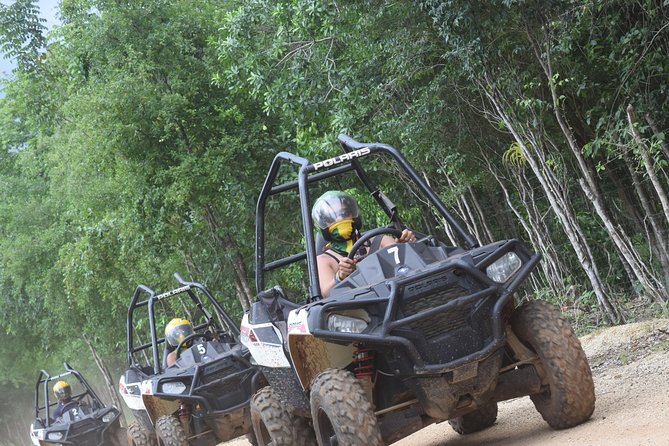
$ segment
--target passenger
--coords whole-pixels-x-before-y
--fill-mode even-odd
[[[316,200],[312,209],[312,217],[315,223],[328,243],[324,252],[317,256],[317,263],[321,295],[327,297],[332,287],[341,282],[356,270],[356,260],[346,258],[352,246],[360,238],[361,218],[356,200],[350,195],[340,191],[328,191]],[[396,239],[388,235],[383,235],[377,249],[385,247],[395,243],[414,242],[416,238],[411,230],[404,229],[400,237]]]

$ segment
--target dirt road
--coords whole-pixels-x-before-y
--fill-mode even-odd
[[[432,425],[394,444],[394,446],[468,446],[488,444],[498,446],[570,445],[589,446],[609,445],[642,446],[669,446],[669,319],[662,319],[599,330],[581,339],[593,372],[597,397],[595,411],[590,421],[571,429],[556,431],[548,427],[527,397],[500,403],[497,423],[490,428],[478,433],[465,436],[457,435],[447,423]],[[224,446],[245,446],[250,443],[238,439]]]

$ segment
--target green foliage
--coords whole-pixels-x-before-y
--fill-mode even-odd
[[[236,318],[242,316],[230,270],[237,253],[251,259],[253,226],[252,206],[259,183],[255,173],[265,168],[275,151],[275,126],[252,101],[210,82],[218,59],[211,43],[224,11],[218,1],[140,2],[125,5],[103,1],[64,1],[61,10],[63,25],[53,31],[53,40],[39,70],[28,70],[7,81],[0,107],[2,153],[0,159],[0,286],[3,292],[3,332],[26,341],[17,352],[2,348],[1,353],[18,357],[6,371],[7,383],[30,384],[25,372],[41,365],[60,364],[76,350],[83,361],[91,362],[89,351],[78,341],[82,333],[93,340],[99,352],[112,362],[124,351],[127,304],[137,283],[147,284],[159,292],[177,286],[171,275],[176,271],[188,278],[206,283]],[[234,231],[240,243],[230,251],[217,242],[216,231]],[[221,227],[210,227],[206,215],[216,219]]]
[[[41,56],[46,44],[44,33],[46,29],[43,24],[45,20],[39,17],[39,9],[34,0],[14,0],[11,5],[0,4],[0,54],[6,57],[14,59],[19,70],[28,71],[34,70],[40,62]]]
[[[514,141],[504,153],[502,157],[503,162],[510,166],[521,167],[525,165],[527,161],[523,153],[519,143]]]
[[[475,196],[493,237],[526,237],[487,166],[499,167],[517,210],[525,204],[513,182],[522,180],[552,238],[565,275],[567,295],[556,296],[553,289],[541,293],[558,304],[582,332],[601,322],[593,292],[581,287],[583,274],[537,179],[529,176],[524,153],[486,103],[486,93],[502,94],[515,123],[544,136],[542,163],[560,178],[579,222],[614,293],[626,297],[634,290],[607,234],[579,188],[577,169],[554,114],[561,110],[617,223],[628,232],[649,268],[658,268],[656,254],[648,247],[646,215],[630,189],[629,167],[637,170],[645,191],[653,197],[624,110],[630,102],[637,111],[637,127],[666,188],[665,134],[668,130],[669,12],[665,3],[653,1],[424,0],[417,2],[283,0],[224,2],[208,0],[61,0],[61,24],[46,35],[34,1],[20,0],[0,7],[0,50],[18,61],[18,70],[2,84],[4,96],[0,101],[0,281],[4,333],[22,342],[2,344],[0,354],[15,359],[2,365],[3,386],[14,396],[31,384],[33,367],[58,367],[64,358],[90,358],[79,337],[87,334],[107,361],[116,362],[125,348],[125,309],[138,282],[159,291],[174,288],[173,271],[207,284],[237,319],[241,316],[233,267],[242,263],[250,282],[253,277],[255,200],[272,157],[281,149],[315,160],[338,154],[336,135],[342,131],[361,141],[382,141],[398,147],[448,205],[457,208],[464,196]],[[272,200],[268,206],[281,223],[271,228],[267,259],[302,251],[304,234],[296,212],[296,197]],[[398,173],[380,162],[371,167],[371,176],[401,208],[401,215],[409,224],[432,225],[430,210],[417,205]],[[355,190],[368,228],[387,223],[370,198]],[[276,273],[300,297],[306,288],[303,266]],[[295,179],[295,170],[280,172],[282,181]],[[555,86],[558,104],[553,104],[550,87]],[[543,71],[550,55],[552,75]],[[652,129],[646,117],[654,118],[658,131]],[[481,90],[480,79],[494,92]]]

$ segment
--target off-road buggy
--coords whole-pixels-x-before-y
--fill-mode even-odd
[[[209,446],[247,434],[250,441],[254,442],[250,420],[249,401],[254,392],[264,384],[261,373],[251,365],[249,351],[239,343],[239,330],[227,313],[206,287],[199,283],[186,281],[174,274],[181,287],[159,294],[142,284],[136,288],[129,306],[127,318],[128,368],[120,379],[119,390],[137,420],[128,427],[128,439],[131,445],[138,446],[160,444],[166,446]],[[193,324],[193,334],[186,337],[176,348],[177,362],[167,367],[168,345],[157,333],[176,314],[188,319]]]
[[[81,374],[65,363],[63,373],[53,376],[44,370],[40,371],[35,386],[35,421],[31,424],[30,433],[33,445],[121,446],[126,444],[125,432],[120,427],[119,410],[112,406],[106,407]],[[72,399],[62,407],[62,416],[53,418],[53,413],[58,403],[51,393],[52,386],[61,380],[65,380],[72,390]]]
[[[467,434],[491,426],[497,418],[497,401],[528,395],[549,425],[559,430],[587,421],[594,409],[594,388],[589,364],[573,331],[552,305],[534,299],[516,307],[513,296],[541,258],[519,240],[510,239],[479,246],[479,241],[460,224],[425,181],[396,149],[386,144],[361,144],[343,135],[339,137],[344,154],[314,163],[284,151],[275,156],[257,202],[256,233],[256,285],[260,295],[241,323],[242,343],[247,346],[270,385],[255,394],[250,406],[258,444],[293,445],[314,443],[314,434],[319,445],[378,445],[391,443],[433,423],[447,420],[458,433]],[[318,242],[310,216],[311,198],[322,180],[343,190],[340,176],[356,177],[387,217],[387,226],[365,231],[349,252],[351,259],[370,240],[380,234],[398,235],[404,224],[399,212],[412,217],[412,228],[419,239],[414,243],[394,244],[367,254],[351,275],[333,288],[327,298],[322,299],[317,268]],[[305,251],[271,261],[265,261],[266,215],[272,208],[267,200],[289,192],[298,193]],[[291,295],[282,286],[266,287],[266,277],[305,260],[309,283],[306,306],[299,290]],[[378,187],[384,180],[391,189],[408,189],[412,198],[400,209]],[[296,180],[275,184],[278,177],[285,181],[287,168],[300,168]],[[416,229],[415,222],[426,221],[424,233]],[[286,221],[297,221],[299,217],[280,215]]]

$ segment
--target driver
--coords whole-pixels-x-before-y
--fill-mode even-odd
[[[361,219],[356,200],[350,195],[340,191],[328,191],[316,200],[312,209],[312,217],[315,223],[328,243],[325,247],[324,252],[317,256],[317,263],[321,295],[327,298],[331,288],[342,281],[355,271],[357,260],[346,258],[354,242],[360,237]],[[377,241],[372,243],[373,248],[379,249],[395,243],[414,242],[416,238],[411,230],[404,229],[400,237],[396,239],[388,235],[384,235]]]
[[[169,368],[176,360],[176,349],[180,343],[184,339],[188,336],[193,334],[193,329],[191,323],[186,319],[174,318],[165,326],[165,338],[168,345],[169,353],[167,354],[166,363]]]
[[[64,411],[65,406],[69,404],[72,400],[72,392],[70,384],[61,380],[57,381],[53,387],[53,392],[58,401],[57,406],[53,413],[51,418],[52,422],[53,422],[62,416]]]

